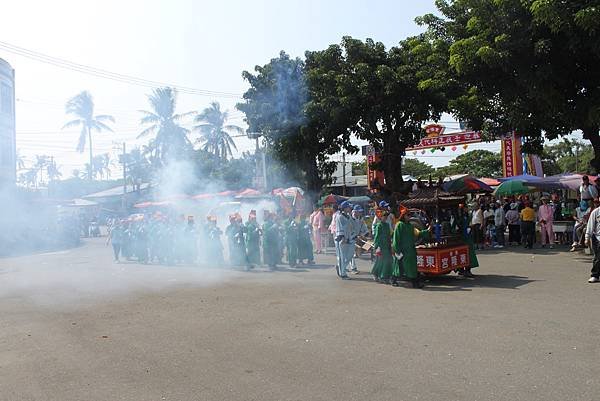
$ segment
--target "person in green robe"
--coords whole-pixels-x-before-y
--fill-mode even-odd
[[[261,264],[260,245],[261,228],[257,222],[256,210],[251,210],[247,221],[245,227],[245,237],[246,249],[248,261],[251,265],[256,266]]]
[[[468,213],[463,204],[460,204],[458,210],[456,217],[452,223],[451,228],[454,232],[460,234],[462,240],[468,245],[469,251],[469,266],[458,270],[458,273],[466,277],[474,277],[471,269],[479,266],[478,260],[475,249],[475,245],[470,231],[469,230],[469,218]]]
[[[392,250],[394,254],[392,277],[392,285],[398,286],[398,279],[403,276],[412,282],[413,288],[422,288],[423,284],[420,280],[417,268],[417,257],[415,243],[416,238],[426,238],[429,234],[429,230],[417,230],[409,221],[407,208],[401,206],[399,220],[395,227],[392,239]]]
[[[280,229],[275,220],[275,216],[268,211],[265,211],[264,218],[264,223],[262,228],[263,236],[263,262],[272,269],[275,269],[281,260],[279,246]]]
[[[241,221],[241,216],[236,214],[230,216],[230,223],[226,228],[225,233],[228,240],[229,256],[230,266],[244,266],[247,270],[250,266],[247,257],[244,236],[245,228]]]
[[[208,215],[207,218],[207,224],[205,228],[204,238],[206,242],[205,247],[206,253],[204,256],[205,263],[209,263],[212,265],[221,266],[224,264],[223,253],[223,248],[221,240],[222,231],[217,224],[217,217]]]
[[[311,232],[312,228],[305,214],[300,215],[298,222],[298,260],[300,264],[304,264],[304,261],[311,265],[315,263],[314,261],[313,248],[311,237]]]
[[[393,267],[393,259],[391,247],[391,233],[388,221],[389,217],[389,213],[379,208],[376,212],[378,220],[374,227],[374,241],[373,245],[376,250],[376,259],[371,272],[375,281],[380,282],[388,283],[392,275]]]
[[[298,224],[296,220],[294,215],[292,214],[288,219],[285,224],[285,240],[287,256],[288,264],[292,267],[296,267],[297,263],[298,255]]]

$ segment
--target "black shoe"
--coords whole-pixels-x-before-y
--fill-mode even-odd
[[[395,279],[391,281],[391,285],[394,287],[399,287],[399,284],[397,280]]]
[[[424,285],[419,279],[416,279],[412,280],[412,288],[419,289],[421,289],[425,286]]]

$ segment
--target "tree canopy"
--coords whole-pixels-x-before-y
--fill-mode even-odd
[[[437,170],[437,175],[441,177],[446,177],[459,174],[468,174],[477,177],[497,177],[502,175],[502,161],[500,153],[493,152],[486,150],[473,150],[460,155],[451,161],[448,166],[442,167]]]
[[[377,168],[383,170],[386,178],[386,187],[391,192],[398,192],[402,190],[401,158],[406,148],[418,142],[424,133],[422,126],[428,120],[437,120],[446,106],[446,98],[444,88],[436,75],[437,54],[433,50],[434,44],[422,37],[414,37],[401,41],[398,45],[387,50],[383,44],[369,39],[363,41],[344,36],[340,45],[331,45],[325,50],[306,53],[307,79],[312,95],[308,108],[311,116],[317,116],[321,124],[321,132],[335,133],[347,142],[353,134],[375,146],[383,157]],[[348,146],[349,151],[357,150]]]
[[[410,175],[416,178],[427,178],[431,174],[435,174],[435,169],[431,165],[421,161],[415,158],[404,158],[403,173],[407,175]]]

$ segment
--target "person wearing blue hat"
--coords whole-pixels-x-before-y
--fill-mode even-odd
[[[359,272],[356,265],[356,259],[359,255],[357,251],[356,243],[359,238],[363,238],[369,234],[368,229],[363,219],[363,215],[364,209],[359,205],[354,205],[351,216],[352,230],[351,238],[349,244],[353,246],[346,249],[350,254],[348,255],[351,265],[351,270],[353,274],[358,274]]]
[[[390,230],[390,232],[393,231],[394,227],[393,219],[391,213],[390,206],[388,202],[384,200],[381,200],[378,205],[380,210],[386,212],[391,215],[386,220],[389,226]],[[374,234],[376,225],[381,221],[379,219],[376,214],[372,221],[371,232],[373,232]]]
[[[336,248],[337,266],[337,273],[339,277],[345,280],[349,279],[347,272],[347,266],[350,261],[347,257],[349,253],[348,251],[350,239],[352,234],[352,226],[350,213],[352,209],[352,205],[347,201],[345,201],[340,204],[340,211],[335,216],[335,231],[334,240]]]

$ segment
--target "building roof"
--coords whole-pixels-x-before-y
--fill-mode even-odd
[[[106,190],[86,195],[81,198],[86,199],[93,199],[106,198],[119,197],[123,195],[123,188],[125,188],[121,185]],[[130,185],[126,185],[126,192],[127,194],[135,192],[134,186]],[[150,188],[150,183],[144,183],[140,185],[140,190],[142,191],[146,190]]]

